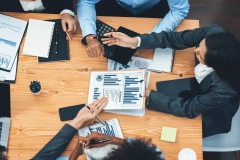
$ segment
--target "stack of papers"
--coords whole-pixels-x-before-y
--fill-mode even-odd
[[[16,71],[18,59],[18,52],[19,46],[21,42],[27,23],[26,21],[15,18],[8,16],[0,14],[0,71],[0,81],[8,82],[12,83],[15,82],[16,75]]]

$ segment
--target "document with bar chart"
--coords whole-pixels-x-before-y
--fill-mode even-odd
[[[92,133],[96,131],[103,134],[108,136],[112,136],[124,139],[119,123],[117,118],[106,121],[107,125],[108,126],[105,126],[101,123],[97,123],[93,125],[81,129],[80,128],[78,132],[80,136],[85,137]],[[88,159],[101,159],[108,155],[108,154],[113,148],[117,148],[117,146],[115,145],[109,144],[104,147],[88,149],[84,149],[85,154],[86,152],[87,158]]]
[[[88,103],[90,103],[98,98],[103,97],[108,97],[108,103],[104,108],[104,110],[123,110],[138,109],[143,110],[145,106],[145,100],[144,96],[145,92],[145,86],[146,72],[145,70],[141,70],[129,71],[125,70],[123,71],[117,71],[91,72],[90,84],[89,88]]]

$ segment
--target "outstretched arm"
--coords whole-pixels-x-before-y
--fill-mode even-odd
[[[61,154],[66,148],[72,139],[73,137],[85,122],[94,119],[96,115],[100,113],[100,112],[107,103],[108,102],[107,98],[101,98],[88,105],[88,106],[95,112],[91,113],[86,106],[80,110],[75,118],[74,118],[70,124],[65,124],[61,130],[41,149],[31,160],[54,160],[61,155]]]
[[[160,33],[156,33],[154,32],[150,34],[143,34],[138,37],[130,37],[122,33],[116,32],[111,32],[104,35],[105,36],[112,36],[112,38],[103,38],[102,40],[104,44],[112,45],[116,45],[124,47],[129,47],[127,48],[136,47],[146,49],[162,48],[166,48],[166,47],[179,50],[184,49],[191,47],[197,46],[200,42],[202,40],[208,36],[209,35],[221,32],[225,32],[223,31],[225,30],[218,25],[210,25],[210,26],[199,28],[192,30],[187,30],[179,32],[170,32],[168,33],[164,31]]]

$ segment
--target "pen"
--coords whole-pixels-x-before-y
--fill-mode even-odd
[[[107,125],[106,122],[104,122],[97,114],[96,116],[103,125],[106,126]],[[89,112],[94,113],[94,112],[89,106],[85,106],[91,111]]]
[[[145,70],[150,71],[158,73],[162,73],[163,71],[151,69],[143,68],[138,68],[141,69],[147,69]]]
[[[72,38],[71,40],[70,36],[66,30],[66,34],[69,40],[72,41]]]
[[[55,53],[58,53],[58,32],[56,28],[56,36],[55,49]]]
[[[96,144],[102,143],[111,142],[112,140],[112,138],[107,138],[109,139],[98,140],[92,139],[90,142],[91,145]]]

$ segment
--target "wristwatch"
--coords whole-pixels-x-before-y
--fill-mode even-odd
[[[81,44],[87,45],[87,43],[86,39],[88,35],[84,37],[81,42],[83,43]],[[92,37],[90,38],[94,39],[98,39],[99,38],[95,35]]]

